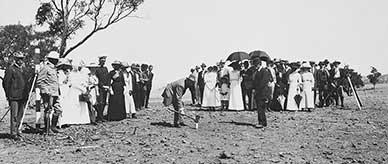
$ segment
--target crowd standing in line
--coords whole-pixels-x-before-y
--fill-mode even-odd
[[[233,110],[237,111],[246,110],[258,110],[258,122],[257,127],[261,128],[267,126],[265,111],[305,111],[310,112],[317,107],[323,107],[336,104],[335,105],[343,107],[344,93],[352,94],[347,79],[349,69],[349,65],[342,68],[338,67],[341,63],[337,61],[330,63],[327,59],[318,63],[311,61],[303,61],[289,62],[285,60],[277,59],[272,60],[264,51],[254,51],[249,54],[250,58],[240,61],[219,61],[216,66],[208,66],[204,63],[194,68],[190,70],[190,74],[186,80],[192,79],[193,85],[181,85],[189,88],[191,93],[192,105],[201,107],[210,110]],[[181,83],[184,84],[192,84],[190,83]],[[176,109],[178,111],[183,109]]]
[[[16,139],[20,139],[21,132],[25,106],[30,94],[29,92],[32,86],[36,96],[36,110],[38,114],[42,105],[43,111],[44,132],[49,134],[52,133],[62,133],[60,127],[76,124],[95,124],[107,121],[117,121],[128,118],[137,118],[136,112],[148,107],[153,78],[153,66],[145,64],[133,64],[130,66],[127,62],[113,61],[112,66],[113,70],[109,71],[105,64],[107,56],[99,56],[98,64],[93,63],[87,64],[83,62],[79,63],[73,63],[71,59],[63,58],[59,58],[58,52],[52,51],[46,57],[39,65],[35,66],[36,76],[31,77],[23,61],[24,55],[19,53],[14,55],[14,62],[7,68],[3,82],[3,86],[10,105],[11,117],[11,123],[10,134]],[[39,117],[36,120],[36,128],[41,129]],[[106,115],[104,115],[104,111],[107,107]]]

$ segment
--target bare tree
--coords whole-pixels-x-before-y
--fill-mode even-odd
[[[132,15],[145,0],[51,0],[50,2],[42,3],[37,12],[36,17],[37,24],[40,25],[48,24],[52,35],[56,36],[60,40],[59,51],[61,57],[65,57],[75,49],[83,44],[97,32],[103,30],[127,17],[137,17]],[[79,30],[84,28],[88,28],[89,32],[73,45],[67,45],[68,41]]]

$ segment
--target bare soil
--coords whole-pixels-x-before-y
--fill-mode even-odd
[[[24,141],[15,141],[9,138],[9,115],[0,125],[0,163],[180,163],[320,163],[388,163],[388,85],[378,85],[375,90],[362,89],[358,91],[364,106],[362,110],[358,110],[353,97],[346,97],[345,109],[331,107],[317,109],[310,113],[306,112],[267,112],[269,126],[264,129],[257,129],[253,126],[257,121],[257,113],[251,111],[233,112],[205,111],[192,107],[187,107],[189,115],[202,115],[198,129],[194,129],[194,124],[190,119],[185,119],[187,126],[180,128],[171,127],[172,113],[164,109],[160,103],[153,103],[150,109],[138,112],[138,119],[128,119],[117,122],[109,122],[97,125],[89,125],[73,126],[63,129],[64,133],[60,135],[48,136],[37,134],[27,128],[23,135]],[[27,114],[27,122],[32,125],[34,113],[31,109]],[[6,102],[2,99],[0,117],[5,113]]]

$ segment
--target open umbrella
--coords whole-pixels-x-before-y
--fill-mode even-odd
[[[235,52],[229,55],[230,56],[226,59],[229,61],[241,61],[247,59],[249,59],[249,55],[245,52],[239,51],[240,52]]]
[[[250,53],[249,54],[249,58],[251,59],[260,58],[262,60],[266,61],[270,61],[270,59],[269,55],[265,52],[263,51],[258,50],[254,51]]]

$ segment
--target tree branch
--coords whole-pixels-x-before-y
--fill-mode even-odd
[[[86,37],[76,44],[67,50],[66,51],[61,57],[65,57],[71,52],[78,47],[88,40],[95,32],[98,32],[94,30],[90,32]]]

